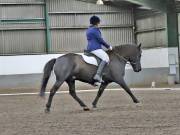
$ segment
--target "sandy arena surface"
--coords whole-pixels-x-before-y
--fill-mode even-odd
[[[45,114],[44,111],[45,107],[44,107],[47,100],[47,95],[45,100],[40,98],[36,95],[22,96],[0,96],[0,135],[180,135],[180,91],[167,90],[157,91],[154,90],[150,91],[132,91],[141,102],[140,104],[134,104],[128,95],[123,91],[105,91],[104,95],[100,99],[97,109],[92,109],[88,112],[84,112],[80,106],[75,102],[69,94],[57,94],[53,101],[51,112],[50,114]],[[90,107],[93,100],[97,92],[87,92],[85,93],[78,93],[79,97]]]

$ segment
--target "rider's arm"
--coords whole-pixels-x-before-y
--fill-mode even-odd
[[[99,43],[106,47],[106,48],[110,48],[110,45],[109,45],[105,42],[101,36],[100,32],[99,31],[95,31],[97,32],[94,32],[94,34]]]

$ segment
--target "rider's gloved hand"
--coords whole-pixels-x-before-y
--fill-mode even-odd
[[[111,45],[109,48],[109,50],[112,50],[113,49]]]

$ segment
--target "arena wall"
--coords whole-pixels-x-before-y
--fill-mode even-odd
[[[31,89],[29,88],[38,89],[40,86],[42,76],[43,68],[46,62],[52,58],[56,58],[62,55],[63,54],[49,54],[47,55],[37,55],[5,56],[0,56],[0,89],[9,89],[7,88],[13,89],[22,88]],[[130,65],[126,65],[126,73],[125,78],[127,83],[132,86],[151,86],[151,81],[155,81],[157,85],[167,84],[168,80],[169,69],[168,58],[168,48],[157,48],[153,49],[145,49],[143,50],[142,59],[141,61],[143,70],[139,73],[135,73],[132,69]],[[51,86],[54,80],[54,75],[52,72],[52,76],[50,81],[49,86]],[[77,87],[81,86],[84,87],[89,86],[83,83],[78,83]]]

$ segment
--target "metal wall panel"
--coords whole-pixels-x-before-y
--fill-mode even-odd
[[[0,48],[0,53],[1,55],[6,54],[19,54],[36,53],[40,53],[45,52],[45,34],[43,30],[42,31],[38,30],[30,30],[26,31],[0,31],[0,39],[1,43]]]
[[[0,9],[0,18],[3,19],[14,19],[29,18],[44,18],[44,9],[42,5],[15,5],[11,6],[13,5],[5,6],[4,5],[2,6],[1,4]]]
[[[119,8],[106,5],[99,6],[99,5],[94,4],[80,1],[72,0],[49,0],[48,3],[49,7],[49,11],[51,12],[56,11],[60,12],[79,11],[85,11],[83,12],[88,11],[115,11],[122,10],[122,7],[121,9]],[[125,7],[124,9],[126,9]]]
[[[51,31],[52,43],[51,42],[52,48],[51,52],[70,52],[74,51],[75,52],[82,52],[86,45],[86,43],[85,30],[83,29],[75,29],[77,30],[69,29],[64,29],[60,30],[55,30]]]
[[[58,15],[60,14],[53,14],[55,15],[51,15],[50,18],[50,23],[51,27],[70,27],[75,26],[75,15],[73,14],[64,14]]]
[[[31,3],[31,2],[35,3],[44,2],[44,0],[0,0],[0,3]]]
[[[4,29],[2,30],[13,29],[18,29],[16,28],[20,29],[24,29],[28,28],[29,30],[29,28],[36,29],[44,29],[45,27],[45,23],[41,22],[42,23],[38,23],[28,22],[29,23],[26,22],[24,23],[0,23],[0,30]]]
[[[61,30],[53,30],[51,34],[52,36],[52,52],[73,52],[71,51],[78,52],[82,52],[87,45],[85,29],[63,29]],[[132,28],[103,28],[102,30],[102,34],[104,38],[107,42],[113,46],[118,45],[130,43],[134,43],[134,36],[132,30]]]
[[[133,27],[134,23],[133,12],[132,7],[115,7],[108,5],[104,5],[100,6],[95,4],[83,2],[82,1],[70,0],[51,0],[53,1],[48,1],[48,5],[50,14],[50,20],[51,28],[53,28],[51,31],[51,39],[52,37],[51,46],[52,44],[51,51],[54,52],[82,52],[86,46],[87,42],[86,40],[86,36],[85,32],[89,25],[89,19],[92,15],[96,15],[100,17],[101,18],[102,34],[104,38],[109,44],[114,45],[112,46],[117,45],[129,43],[134,43],[134,36]]]
[[[89,18],[93,15],[91,14],[76,14],[75,17],[75,26],[84,26],[88,27],[89,25]],[[98,16],[99,16],[99,15],[98,14]],[[101,20],[102,20],[102,19],[101,18]]]
[[[165,14],[156,14],[158,15],[149,16],[143,17],[145,18],[137,19],[136,23],[137,29],[138,30],[146,30],[150,29],[163,28],[166,26],[165,18],[166,18]]]
[[[85,26],[89,26],[89,18],[94,14],[88,14],[90,13],[84,14],[75,14],[71,13],[73,14],[54,14],[50,16],[51,24],[52,27],[64,27]],[[133,25],[133,14],[131,10],[129,10],[125,12],[115,13],[109,13],[97,14],[99,13],[95,14],[100,17],[102,21],[101,20],[101,25],[104,26],[117,26],[122,25],[124,26],[129,25]]]
[[[162,12],[155,10],[151,9],[153,10],[149,10],[143,9],[145,10],[141,9],[135,9],[134,16],[135,14],[136,19],[138,19],[152,16],[159,14],[162,14]]]
[[[100,6],[92,3],[88,3],[79,1],[74,1],[73,5],[72,6],[73,10],[76,11],[115,11],[122,10],[119,8],[108,5],[102,5]]]
[[[126,7],[124,4],[122,7],[118,6],[117,7],[109,5],[100,5],[100,6],[96,4],[91,3],[87,3],[79,1],[74,1],[73,6],[74,7],[72,7],[74,11],[101,11],[99,12],[108,11],[117,11],[128,10],[129,7]]]
[[[100,14],[98,15],[101,19],[102,20],[101,25],[112,25],[110,26],[117,25],[133,25],[134,21],[133,23],[133,14],[131,10],[125,10],[127,11],[123,11],[118,13],[110,13]],[[88,21],[87,19],[86,21]]]
[[[167,42],[166,38],[167,40],[166,36],[167,38],[166,31],[164,30],[160,30],[158,31],[148,32],[144,33],[140,33],[137,35],[137,39],[138,43],[142,43],[144,49],[145,48],[160,47],[167,47]]]
[[[176,1],[176,8],[177,12],[179,12],[180,14],[180,1]]]
[[[166,15],[163,13],[161,13],[153,11],[142,11],[141,13],[137,11],[136,16],[136,33],[137,41],[138,43],[142,43],[143,47],[144,48],[163,47],[167,47],[167,43],[166,26]]]
[[[134,23],[133,12],[132,7],[115,7],[108,5],[99,6],[95,4],[89,3],[73,0],[48,0],[47,3],[49,11],[51,32],[51,52],[82,52],[86,46],[87,42],[85,32],[89,25],[89,20],[90,16],[94,15],[98,15],[102,20],[101,25],[103,26],[102,31],[103,37],[112,45],[116,45],[130,43],[134,43],[134,38],[133,27]],[[13,21],[13,23],[5,21],[5,23],[1,22],[0,26],[1,32],[0,38],[3,43],[1,47],[1,54],[10,53],[36,53],[45,51],[45,30],[26,30],[24,28],[40,29],[45,27],[43,20],[39,21],[34,21],[30,22],[18,20],[16,19],[44,19],[44,5],[42,4],[45,0],[0,0],[0,3],[13,3],[11,4],[0,5],[0,19],[14,19],[18,22]],[[14,30],[12,28],[19,28],[25,30]],[[6,29],[12,29],[12,30],[6,30]]]
[[[178,13],[178,26],[179,24],[178,29],[180,35],[180,13]]]
[[[43,4],[44,0],[0,0],[0,40],[0,55],[19,54],[25,54],[44,53],[45,51],[45,43],[46,41],[45,36],[45,32],[44,27],[45,29],[44,14],[44,6]]]
[[[178,27],[179,39],[179,47],[180,45],[180,13],[178,13]]]
[[[105,38],[107,42],[113,46],[125,44],[130,44],[134,43],[134,36],[132,28],[105,28],[103,29],[102,30],[102,34],[104,38],[104,40]]]

